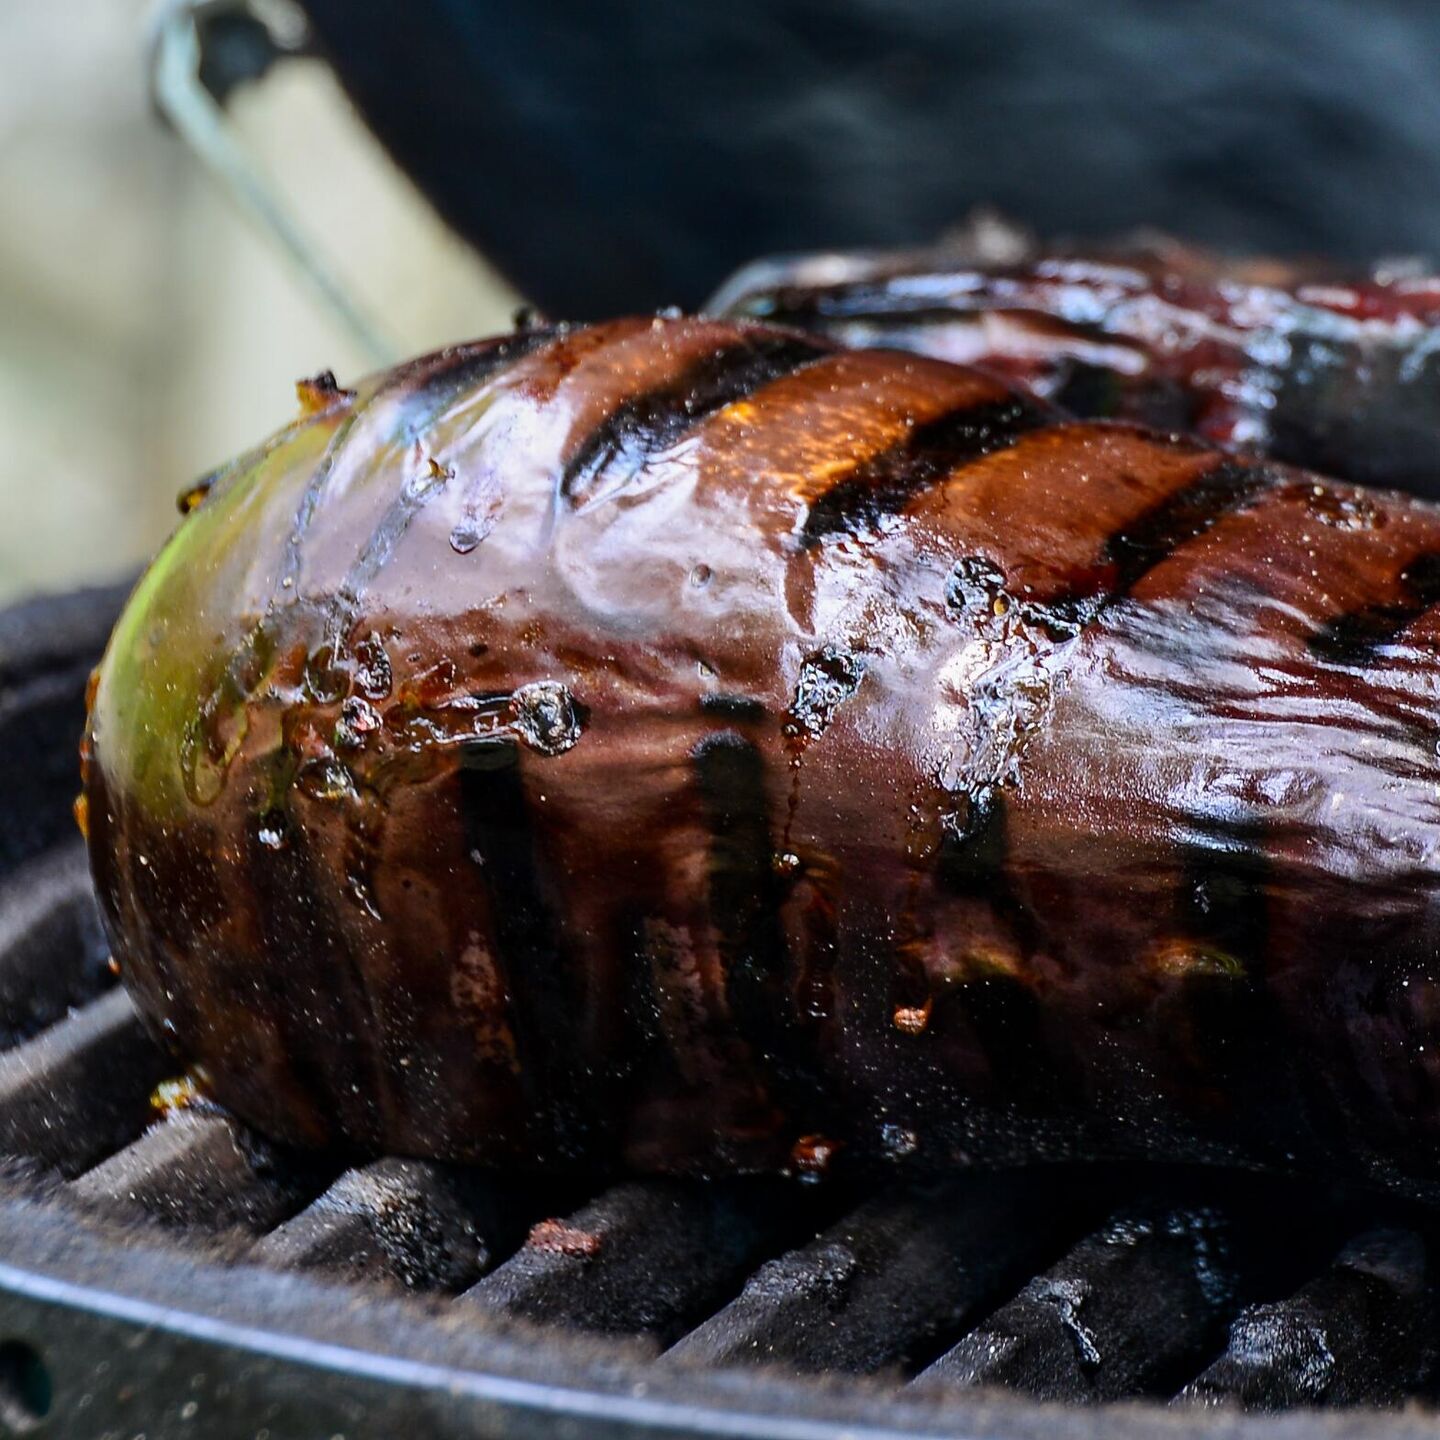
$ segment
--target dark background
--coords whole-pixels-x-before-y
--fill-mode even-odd
[[[1231,249],[1366,258],[1432,250],[1440,225],[1440,7],[1417,0],[1013,0],[521,0],[303,0],[322,43],[366,117],[453,223],[526,293],[555,312],[580,318],[667,303],[697,304],[735,266],[769,251],[924,242],[981,203],[995,206],[1048,235],[1101,236],[1144,223]]]

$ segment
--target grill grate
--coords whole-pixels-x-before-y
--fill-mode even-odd
[[[708,1394],[716,1405],[788,1384],[785,1423],[732,1417],[709,1434],[881,1434],[855,1417],[882,1414],[890,1433],[1042,1434],[1060,1413],[1077,1436],[1082,1406],[1142,1398],[1171,1403],[1167,1424],[1205,1433],[1243,1407],[1360,1406],[1378,1434],[1425,1426],[1440,1370],[1440,1325],[1429,1218],[1388,1204],[1248,1178],[1191,1172],[1042,1170],[863,1193],[837,1184],[626,1182],[591,1192],[392,1157],[354,1168],[279,1150],[205,1104],[156,1116],[150,1095],[173,1071],[108,971],[79,843],[33,845],[0,876],[0,1150],[29,1168],[0,1187],[0,1230],[12,1203],[43,1213],[77,1255],[99,1245],[120,1277],[119,1253],[153,1248],[155,1266],[185,1264],[272,1303],[315,1276],[357,1316],[387,1325],[399,1304],[447,1337],[527,1335],[531,1359],[551,1353],[572,1397],[607,1376],[633,1396]],[[479,1408],[452,1434],[506,1434],[498,1410]],[[996,1399],[993,1387],[1073,1407],[1059,1413]],[[577,1369],[570,1346],[579,1335],[606,1341]],[[25,701],[8,711],[0,664],[0,719],[23,726]],[[0,1362],[0,1433],[15,1402]],[[50,668],[83,681],[84,668],[61,656]],[[871,1376],[852,1403],[834,1387]],[[266,1429],[251,1413],[237,1435]],[[370,1349],[385,1354],[383,1328]]]

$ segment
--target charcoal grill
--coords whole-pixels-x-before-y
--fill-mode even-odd
[[[143,1028],[110,970],[70,806],[86,677],[121,597],[106,589],[0,612],[0,1155],[0,1433],[92,1437],[256,1438],[746,1436],[793,1440],[935,1436],[1432,1437],[1440,1345],[1432,1220],[1386,1200],[1253,1177],[1187,1171],[1034,1169],[912,1189],[769,1181],[544,1183],[391,1157],[360,1161],[284,1153],[205,1104],[157,1112],[151,1098],[176,1067]]]

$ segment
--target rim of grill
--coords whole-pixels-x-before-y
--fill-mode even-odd
[[[31,1353],[50,1367],[54,1423],[81,1413],[173,1417],[178,1433],[253,1434],[303,1400],[309,1432],[360,1437],[423,1418],[429,1434],[714,1434],[796,1436],[1134,1434],[1433,1435],[1440,1361],[1439,1217],[1370,1196],[1199,1169],[1049,1167],[862,1191],[841,1183],[631,1180],[587,1188],[391,1157],[346,1169],[336,1159],[281,1151],[208,1104],[156,1115],[151,1095],[177,1068],[152,1041],[110,972],[80,843],[66,834],[85,675],[118,605],[119,591],[0,613],[0,778],[11,795],[0,841],[0,1155],[13,1157],[0,1174],[0,1434],[30,1425],[14,1379]],[[245,1402],[241,1429],[215,1428],[220,1385]]]

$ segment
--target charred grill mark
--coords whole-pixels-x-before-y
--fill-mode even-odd
[[[306,828],[282,815],[270,812],[251,817],[245,828],[247,868],[260,903],[255,908],[269,956],[314,956],[317,944],[326,943],[331,953],[323,969],[334,981],[322,987],[297,988],[289,977],[296,972],[284,964],[253,966],[246,978],[263,998],[265,1016],[281,1033],[284,1054],[305,1096],[328,1097],[342,1112],[352,1112],[344,1127],[350,1135],[379,1135],[391,1090],[372,1037],[384,1034],[369,997],[362,971],[345,941],[343,929],[323,912],[327,886],[317,884],[311,868]],[[328,1132],[334,1121],[321,1113],[311,1124],[316,1133]]]
[[[955,810],[946,818],[939,847],[938,872],[940,883],[953,894],[986,899],[1011,925],[1024,950],[1034,950],[1040,937],[1034,914],[1015,894],[1005,870],[1008,852],[1006,799],[999,785],[983,784],[958,796]]]
[[[770,1028],[781,1011],[781,995],[786,969],[785,941],[779,915],[781,895],[772,862],[773,849],[768,823],[763,761],[757,747],[735,731],[723,731],[705,738],[694,752],[693,761],[709,837],[709,907],[725,967],[727,992],[748,1039]]]
[[[959,1008],[981,1048],[997,1089],[1024,1104],[1049,1104],[1061,1101],[1066,1089],[1066,1069],[1060,1044],[1043,1032],[1040,1002],[1021,977],[998,972],[966,982],[948,1002]],[[953,894],[984,899],[1010,925],[1023,951],[1031,954],[1039,945],[1039,928],[1033,912],[1017,895],[1006,871],[1008,849],[1005,798],[998,786],[984,785],[964,797],[942,834],[939,863],[939,882]]]
[[[789,992],[789,955],[781,915],[782,888],[773,865],[773,850],[767,815],[763,761],[756,747],[733,730],[707,736],[693,752],[693,764],[709,838],[708,903],[725,975],[726,996],[738,1035],[763,1059],[780,1088],[799,1113],[814,1114],[823,1104],[823,1089],[805,1055],[802,1029]]]
[[[598,1117],[592,1083],[585,1083],[576,1004],[552,886],[546,882],[525,796],[517,741],[506,737],[468,742],[460,747],[459,796],[467,846],[475,857],[489,898],[496,961],[509,1001],[528,1113],[537,1121],[536,1151],[568,1158],[581,1156],[593,1139]]]
[[[1192,541],[1203,536],[1228,515],[1242,509],[1277,485],[1277,479],[1266,467],[1225,459],[1198,477],[1195,481],[1158,501],[1130,524],[1108,536],[1102,551],[1104,565],[1101,579],[1046,601],[1026,602],[1020,610],[1026,620],[1044,629],[1053,641],[1074,638],[1114,604],[1129,596],[1142,579]]]
[[[446,380],[453,382],[442,389],[438,408],[450,402],[461,388],[480,384],[505,365],[532,354],[555,339],[559,328],[533,330],[482,345],[461,347],[449,354],[399,367],[360,405],[353,408],[335,431],[299,500],[280,571],[280,588],[292,590],[300,576],[306,537],[337,463],[362,419],[382,400],[404,384],[415,381],[423,363],[435,367],[421,379],[412,398],[418,398],[431,416],[437,409],[435,391]],[[384,528],[389,514],[379,522]],[[417,429],[413,421],[408,428]]]
[[[588,434],[565,465],[560,482],[561,493],[572,501],[583,500],[603,476],[612,474],[622,481],[635,474],[656,454],[675,444],[702,419],[780,378],[833,352],[820,339],[783,335],[759,335],[721,348],[697,361],[669,383],[627,398]]]
[[[1186,933],[1235,959],[1248,974],[1258,971],[1266,951],[1268,928],[1267,885],[1271,868],[1264,845],[1265,829],[1257,820],[1241,820],[1217,826],[1216,844],[1206,846],[1190,844],[1180,848],[1181,880],[1177,896],[1177,921]]]
[[[764,719],[768,709],[762,700],[752,697],[730,693],[710,692],[700,698],[700,707],[703,713],[739,721],[756,721]]]
[[[1106,542],[1105,559],[1114,566],[1116,595],[1128,594],[1143,577],[1191,541],[1204,535],[1226,516],[1242,508],[1277,483],[1272,474],[1264,468],[1227,459],[1206,472],[1195,481],[1156,503],[1133,523],[1112,535]]]
[[[1425,551],[1414,557],[1398,576],[1402,599],[1396,603],[1368,605],[1337,615],[1325,623],[1309,640],[1310,650],[1319,658],[1344,666],[1362,666],[1372,661],[1380,648],[1395,641],[1407,628],[1440,601],[1440,552]]]
[[[1020,396],[1007,397],[951,411],[912,428],[905,438],[835,479],[811,504],[800,533],[801,546],[812,547],[828,537],[849,535],[874,528],[884,517],[900,512],[916,494],[970,462],[1014,444],[1022,435],[1047,423],[1046,411]]]
[[[1185,944],[1173,993],[1158,1018],[1171,1042],[1171,1060],[1211,1094],[1242,1097],[1265,1085],[1270,1114],[1289,1114],[1285,1130],[1298,1136],[1311,1130],[1296,1058],[1264,975],[1270,943],[1269,895],[1274,867],[1267,848],[1267,829],[1258,819],[1246,818],[1216,825],[1209,842],[1181,845],[1174,920]],[[1224,1124],[1245,1123],[1246,1116],[1227,1105]]]

